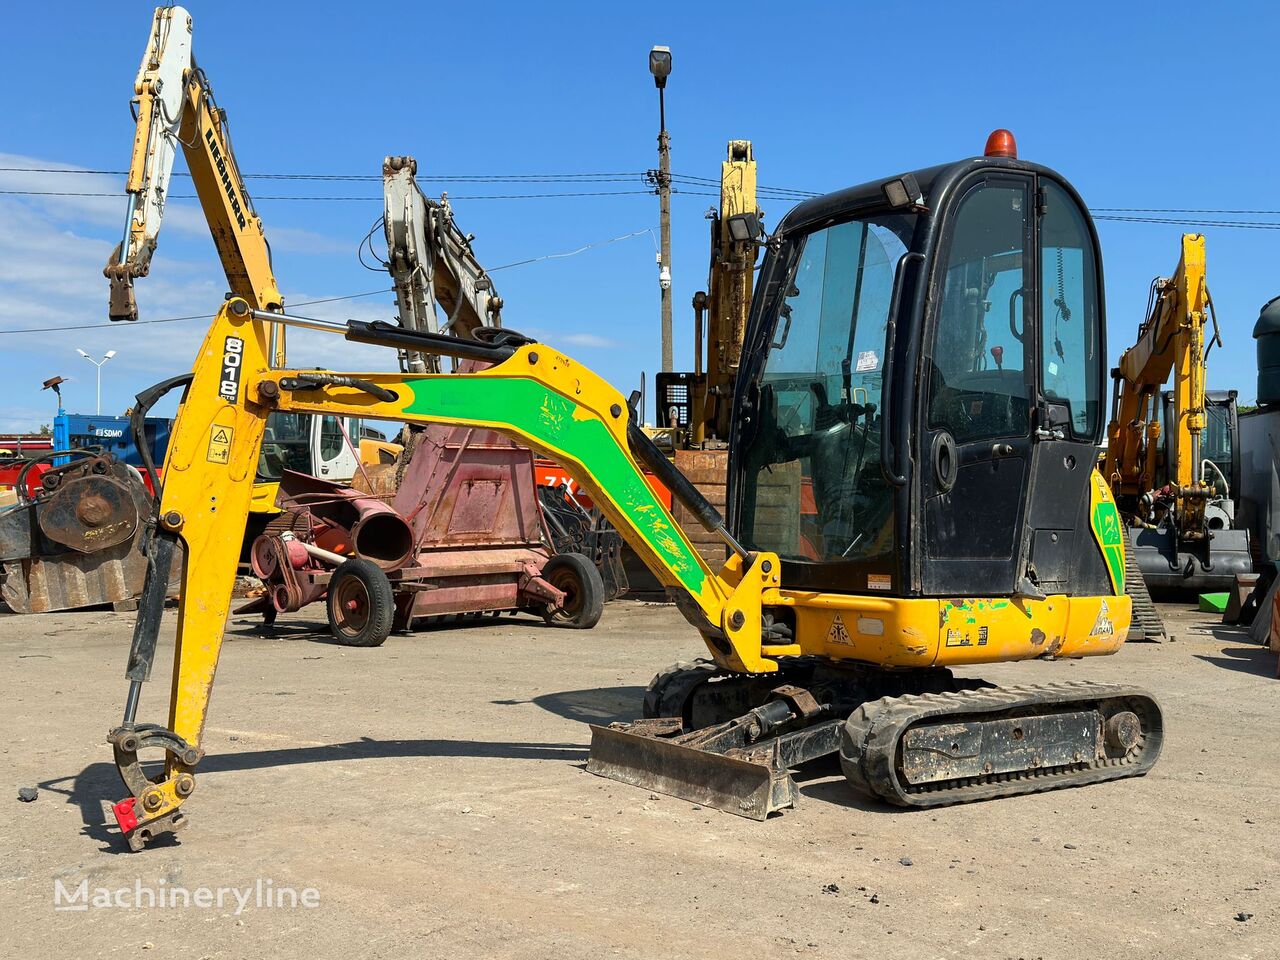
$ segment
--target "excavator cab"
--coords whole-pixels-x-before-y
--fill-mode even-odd
[[[1106,361],[1100,254],[1092,221],[1076,192],[1056,172],[1012,157],[984,156],[863,185],[803,203],[783,219],[763,263],[740,377],[730,472],[734,528],[747,549],[778,552],[785,582],[792,589],[909,597],[1110,593],[1113,587],[1106,561],[1090,533],[1091,476],[1104,425],[1100,414]]]

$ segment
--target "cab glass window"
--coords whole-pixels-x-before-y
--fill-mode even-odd
[[[751,548],[773,550],[791,561],[864,561],[892,554],[892,490],[882,476],[880,442],[886,328],[897,266],[915,227],[915,216],[891,214],[833,225],[789,241],[790,269],[782,297],[768,308],[774,312],[765,361],[758,380],[759,414],[741,440],[744,474],[742,535]]]
[[[1046,400],[1069,407],[1069,427],[1074,439],[1093,440],[1099,423],[1101,397],[1099,349],[1099,317],[1097,268],[1091,235],[1079,206],[1057,183],[1042,181],[1044,209],[1040,225],[1042,302],[1041,371],[1042,390]]]
[[[1025,256],[1029,236],[1028,189],[1021,181],[988,180],[971,187],[960,202],[949,242],[929,371],[928,419],[930,428],[947,430],[957,443],[1027,434],[1029,425],[1026,378],[1025,292],[1030,268]]]
[[[320,449],[321,460],[328,461],[335,459],[343,450],[344,440],[337,418],[332,416],[323,416],[321,424]]]

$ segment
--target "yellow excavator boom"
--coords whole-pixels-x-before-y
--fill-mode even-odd
[[[246,189],[231,144],[226,112],[217,106],[209,81],[192,54],[192,17],[183,7],[157,7],[152,29],[135,84],[136,129],[126,188],[129,203],[124,235],[103,272],[111,282],[110,319],[130,321],[138,319],[133,279],[148,274],[162,222],[177,148],[181,147],[232,294],[261,310],[280,311],[284,303],[272,267],[270,250],[260,218]],[[284,337],[277,331],[272,340],[273,363],[284,365]]]
[[[1178,267],[1171,277],[1154,280],[1151,306],[1134,345],[1124,351],[1114,372],[1115,390],[1104,472],[1120,500],[1141,498],[1155,488],[1163,429],[1173,431],[1173,462],[1168,465],[1168,476],[1177,505],[1178,525],[1184,536],[1196,536],[1203,529],[1204,481],[1201,469],[1200,442],[1206,421],[1206,352],[1205,329],[1212,307],[1206,281],[1205,237],[1199,234],[1183,234]],[[1173,375],[1174,415],[1171,422],[1162,425],[1160,414],[1162,389]]]

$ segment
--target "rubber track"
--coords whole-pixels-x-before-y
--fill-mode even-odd
[[[997,687],[959,692],[888,697],[861,705],[848,719],[842,732],[841,765],[850,784],[862,794],[901,806],[930,807],[1025,794],[1143,775],[1158,759],[1163,739],[1162,719],[1159,707],[1147,692],[1132,686],[1072,682],[1037,686]],[[900,782],[897,772],[897,748],[908,729],[922,721],[954,722],[962,718],[995,719],[1014,711],[1023,716],[1086,708],[1103,701],[1120,700],[1141,719],[1143,734],[1137,745],[1121,758],[1099,758],[1073,765],[975,777],[914,786]]]
[[[721,669],[712,661],[704,659],[691,661],[679,661],[655,675],[646,688],[643,704],[642,716],[647,719],[680,715],[681,709],[687,702],[695,689],[714,678],[728,675],[729,671]]]
[[[1136,552],[1132,547],[1126,531],[1125,548],[1125,591],[1132,599],[1132,620],[1127,637],[1128,641],[1148,640],[1158,642],[1165,638],[1166,632],[1163,622],[1153,602],[1148,588],[1137,563]]]

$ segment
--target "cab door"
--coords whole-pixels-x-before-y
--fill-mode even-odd
[[[1022,577],[1023,532],[1031,463],[1035,389],[1034,316],[1037,311],[1033,175],[993,170],[958,185],[934,261],[921,378],[923,397],[917,458],[922,519],[917,535],[921,588],[926,595],[993,596],[1014,594]]]
[[[1106,366],[1100,262],[1094,233],[1082,204],[1068,189],[1043,174],[1037,178],[1036,211],[1039,287],[1037,328],[1034,346],[1037,394],[1032,414],[1032,468],[1024,536],[1025,578],[1031,593],[1111,594],[1112,587],[1090,525],[1090,480],[1095,466],[1102,430],[1103,388]]]
[[[358,470],[358,456],[348,443],[341,427],[345,426],[353,444],[359,444],[359,421],[355,418],[346,418],[341,426],[337,417],[324,415],[313,417],[312,455],[316,475],[324,479],[336,481],[347,481],[353,478]]]

